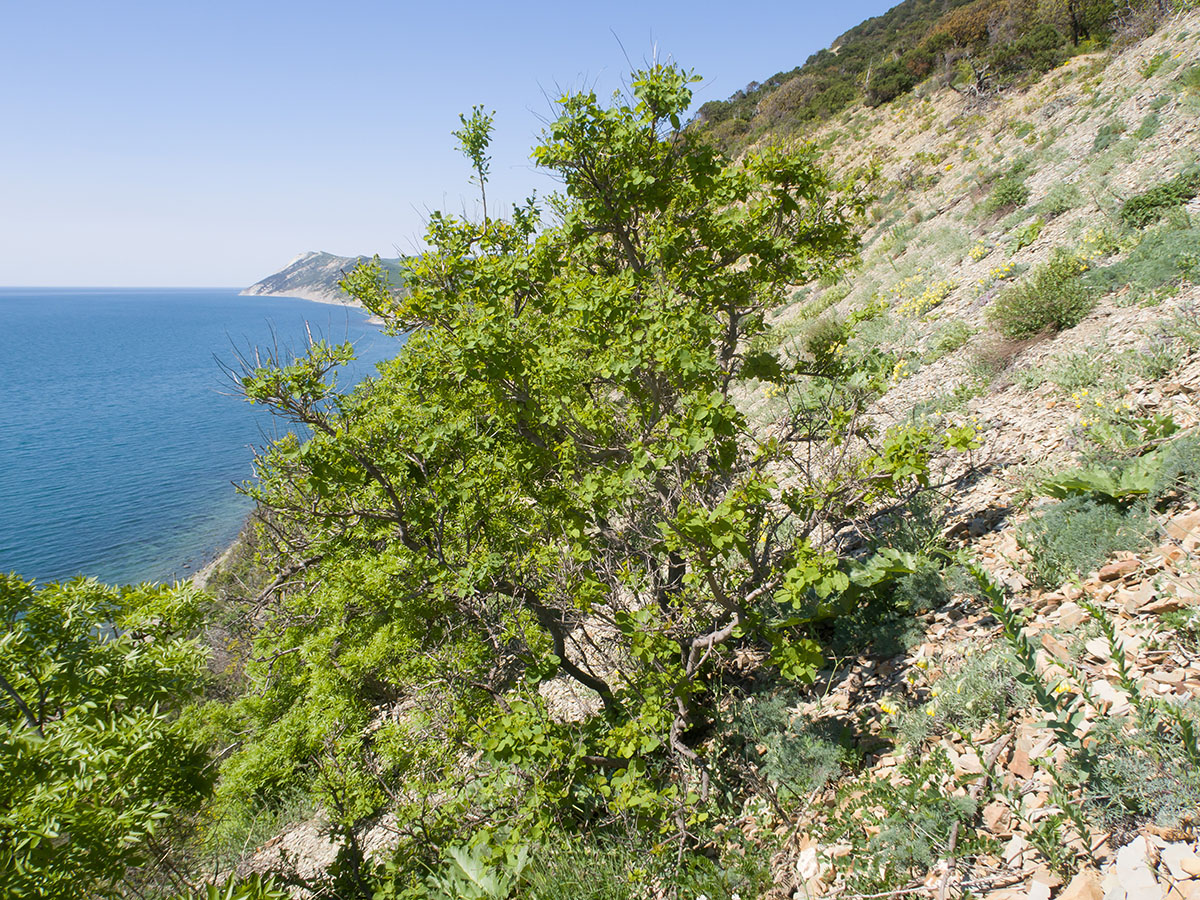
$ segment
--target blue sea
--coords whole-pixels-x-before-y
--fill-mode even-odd
[[[400,343],[371,324],[363,311],[293,299],[240,296],[233,289],[0,289],[0,569],[45,582],[82,574],[113,583],[169,581],[192,574],[234,539],[253,505],[232,486],[252,478],[254,451],[285,431],[288,425],[239,397],[227,370],[258,347],[303,350],[308,326],[314,337],[353,342],[360,358],[339,376],[339,385],[352,385],[398,351]]]

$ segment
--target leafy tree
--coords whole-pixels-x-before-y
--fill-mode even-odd
[[[759,348],[769,312],[783,302],[786,285],[837,272],[856,252],[857,174],[835,183],[805,150],[766,149],[733,164],[680,129],[692,78],[673,66],[656,66],[633,76],[633,96],[604,107],[592,92],[567,96],[533,157],[564,186],[547,204],[555,223],[542,229],[535,201],[513,210],[510,221],[431,216],[428,253],[412,260],[400,296],[376,266],[357,269],[344,286],[407,340],[398,357],[352,394],[339,394],[333,372],[352,350],[318,343],[301,359],[262,366],[243,378],[246,396],[311,429],[310,441],[284,440],[261,459],[253,496],[272,511],[270,533],[283,575],[261,598],[268,623],[258,646],[260,690],[232,712],[260,734],[226,765],[227,795],[306,775],[337,789],[336,803],[361,816],[386,794],[403,806],[428,782],[444,812],[453,809],[439,780],[459,773],[472,744],[487,752],[479,763],[522,774],[493,781],[526,795],[537,812],[670,809],[709,789],[701,738],[711,717],[711,688],[737,645],[757,644],[786,678],[811,678],[822,656],[805,625],[836,613],[854,595],[850,578],[814,541],[848,513],[925,477],[929,435],[876,454],[848,452],[872,375],[828,371]],[[537,687],[552,679],[572,681],[604,711],[574,726],[549,721]],[[790,409],[774,427],[754,427],[739,403],[764,384],[790,399]],[[826,460],[817,443],[830,438],[838,449]],[[471,155],[483,181],[483,145]]]
[[[881,64],[870,71],[870,75],[865,88],[865,101],[868,106],[873,107],[883,104],[911,90],[921,78],[901,60],[892,60]]]
[[[11,575],[0,575],[0,746],[0,892],[6,897],[79,897],[105,892],[147,857],[150,840],[172,813],[194,809],[209,787],[203,773],[208,758],[187,740],[174,714],[199,686],[206,656],[197,643],[184,635],[197,623],[194,593],[186,588],[111,588],[83,579],[40,587]]]

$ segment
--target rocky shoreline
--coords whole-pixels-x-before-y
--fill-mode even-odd
[[[355,299],[347,297],[342,299],[320,290],[299,288],[299,289],[276,292],[272,291],[254,291],[250,289],[246,289],[239,292],[239,296],[260,296],[299,299],[323,304],[362,308],[362,303]]]

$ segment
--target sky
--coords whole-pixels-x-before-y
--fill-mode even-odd
[[[554,181],[531,165],[529,153],[561,93],[588,87],[607,97],[627,80],[630,63],[671,59],[701,75],[693,108],[801,63],[846,30],[894,5],[891,0],[703,5],[662,0],[620,0],[598,3],[373,2],[357,0],[329,3],[205,0],[80,2],[4,0],[0,49],[0,286],[244,286],[269,275],[306,250],[389,256],[418,251],[429,211],[475,212],[470,172],[450,133],[475,103],[496,112],[488,206],[493,210],[555,189]]]

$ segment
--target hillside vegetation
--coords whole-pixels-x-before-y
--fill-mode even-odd
[[[1030,82],[1074,55],[1094,51],[1114,39],[1126,42],[1142,38],[1171,7],[1160,0],[1121,3],[1110,0],[905,0],[883,15],[866,20],[811,57],[801,66],[752,83],[726,101],[710,101],[701,107],[691,127],[728,152],[736,153],[765,136],[777,138],[805,131],[859,102],[872,108],[906,94],[929,79],[968,95],[987,95]]]
[[[5,778],[0,793],[0,889],[12,896],[200,896],[373,898],[771,898],[800,897],[1185,898],[1200,895],[1200,277],[1200,11],[1138,6],[912,2],[851,31],[835,47],[860,69],[828,68],[855,90],[816,114],[770,126],[768,100],[818,65],[730,102],[748,113],[683,122],[692,79],[673,65],[634,74],[630,95],[606,105],[589,93],[564,98],[534,157],[564,185],[545,218],[535,203],[480,221],[432,215],[426,254],[409,261],[399,293],[380,264],[358,266],[343,286],[407,342],[374,379],[343,395],[335,375],[353,348],[323,344],[242,374],[245,396],[306,428],[259,458],[254,525],[206,588],[129,590],[0,581],[7,635],[0,643]],[[867,94],[885,48],[896,63],[931,53],[929,71],[889,99]],[[485,187],[492,120],[476,109],[453,135]],[[1047,26],[1055,33],[1053,61],[1003,67],[1010,48]],[[962,44],[965,70],[934,40],[984,16],[986,37]]]

